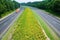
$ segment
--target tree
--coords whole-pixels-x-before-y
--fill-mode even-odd
[[[17,1],[7,0],[0,0],[0,18],[1,16],[1,15],[8,11],[16,9],[19,7],[20,7],[20,3],[16,2]]]

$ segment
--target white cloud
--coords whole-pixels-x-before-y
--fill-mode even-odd
[[[43,1],[41,0],[15,0],[20,3],[26,2],[24,3],[30,2],[39,1]]]

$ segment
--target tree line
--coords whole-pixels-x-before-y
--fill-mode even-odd
[[[55,12],[56,13],[52,13],[60,16],[60,0],[43,0],[45,1],[35,2],[29,2],[24,4],[24,3],[21,5],[26,5],[36,7],[41,9],[48,10]]]
[[[2,13],[3,15],[5,12],[9,12],[7,11],[18,9],[16,8],[20,7],[20,3],[17,2],[13,0],[0,0],[0,18]]]

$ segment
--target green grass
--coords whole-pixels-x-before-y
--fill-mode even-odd
[[[45,31],[48,37],[52,40],[59,40],[59,37],[55,34],[57,33],[54,33],[50,27],[45,23],[41,16],[35,13],[35,15],[37,19],[38,20],[39,20],[41,26]]]
[[[44,10],[55,16],[60,17],[60,14],[56,12],[49,10]]]
[[[46,32],[47,35],[50,38],[50,40],[59,40],[59,38],[57,36],[51,29],[44,21],[41,17],[41,16],[36,14],[34,11],[31,10],[30,8],[25,8],[25,10],[23,11],[23,13],[20,15],[20,17],[17,19],[17,21],[10,27],[10,29],[7,31],[7,33],[3,36],[2,40],[46,40],[48,38],[45,35],[43,31],[44,28],[44,30]],[[43,28],[43,29],[42,28]]]
[[[2,14],[1,15],[0,19],[1,18],[2,18],[6,16],[15,10],[11,10],[9,11]]]
[[[3,40],[46,40],[47,38],[44,33],[43,30],[37,20],[35,16],[34,17],[34,13],[33,10],[32,12],[30,8],[26,8],[18,19],[14,24],[15,25],[12,25],[10,29],[8,31],[4,36],[2,39]]]

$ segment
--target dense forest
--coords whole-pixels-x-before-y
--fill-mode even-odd
[[[26,5],[35,7],[46,10],[46,11],[53,12],[53,14],[60,16],[60,0],[45,0],[38,2],[34,2],[22,3],[22,5]]]
[[[13,0],[14,1],[10,0],[0,0],[0,18],[1,16],[1,15],[5,13],[5,12],[9,12],[7,11],[18,9],[16,8],[20,7],[20,3],[17,2]]]

